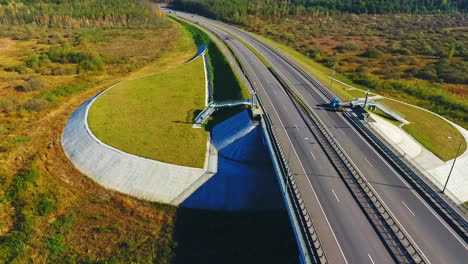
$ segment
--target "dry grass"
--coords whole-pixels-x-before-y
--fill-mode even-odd
[[[118,81],[129,78],[127,73],[109,73],[105,71],[100,74],[94,74],[77,77],[68,77],[70,82],[80,81],[88,83],[88,88],[65,97],[61,97],[49,107],[39,113],[31,113],[23,111],[8,113],[0,113],[0,125],[7,128],[7,133],[0,138],[0,197],[4,197],[5,193],[17,177],[20,171],[33,167],[40,175],[21,197],[28,203],[22,204],[9,202],[0,204],[0,235],[2,239],[15,229],[18,220],[15,214],[21,210],[26,210],[33,221],[33,229],[25,247],[17,247],[15,263],[68,263],[74,256],[77,261],[113,260],[121,263],[140,262],[147,262],[157,255],[161,262],[170,261],[173,226],[170,224],[175,216],[175,208],[170,206],[159,206],[157,210],[151,204],[104,189],[90,180],[75,169],[63,153],[60,142],[62,132],[68,118],[77,107],[94,95]],[[175,23],[173,28],[153,30],[155,45],[161,49],[152,49],[146,55],[154,59],[154,65],[160,65],[158,70],[163,71],[173,67],[178,62],[171,62],[172,55],[168,56],[176,47],[175,42],[181,37]],[[34,207],[41,193],[51,193],[57,199],[57,209],[43,216],[37,215]],[[59,234],[63,235],[63,253],[54,254],[47,242]],[[22,101],[35,95],[28,93],[20,93],[13,89],[2,89],[3,95],[13,97],[22,96]],[[156,39],[158,33],[165,30],[174,33],[165,38]],[[143,41],[126,39],[132,45],[145,45]],[[65,221],[70,221],[68,225],[60,225]],[[53,89],[59,82],[48,88]],[[11,145],[5,142],[18,142]],[[121,31],[124,35],[131,32]]]

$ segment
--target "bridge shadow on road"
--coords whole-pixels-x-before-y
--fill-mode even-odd
[[[177,243],[174,263],[178,264],[193,263],[227,263],[298,263],[298,256],[295,238],[290,227],[289,217],[286,212],[218,212],[206,210],[179,208],[177,212],[175,227],[175,239]]]

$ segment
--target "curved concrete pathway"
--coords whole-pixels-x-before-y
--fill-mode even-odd
[[[207,151],[204,168],[195,168],[175,165],[148,159],[124,152],[101,142],[90,130],[87,122],[88,112],[93,103],[99,96],[121,83],[118,83],[88,100],[75,111],[69,119],[62,135],[62,146],[65,153],[77,169],[104,187],[144,199],[178,205],[182,202],[216,173],[217,169],[217,155],[216,150],[210,143],[209,138],[207,144]],[[199,51],[195,59],[201,56],[206,64],[204,57],[205,50]]]

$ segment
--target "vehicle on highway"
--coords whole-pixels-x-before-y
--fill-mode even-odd
[[[339,98],[333,98],[335,99],[331,100],[330,104],[331,108],[337,111],[341,111],[343,110],[343,106],[342,103]]]

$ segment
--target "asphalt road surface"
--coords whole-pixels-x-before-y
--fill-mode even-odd
[[[177,12],[177,15],[198,23],[225,41],[238,59],[246,66],[246,71],[255,84],[258,95],[270,117],[281,144],[287,153],[290,165],[313,220],[330,263],[394,263],[393,259],[355,201],[307,126],[295,105],[263,63],[244,45],[226,32],[236,36],[252,46],[269,61],[273,68],[294,87],[295,91],[307,105],[311,109],[316,113],[359,169],[422,252],[431,263],[466,263],[468,259],[468,246],[419,196],[381,157],[339,113],[328,110],[320,105],[329,103],[316,87],[285,61],[263,45],[259,40],[253,38],[246,32],[216,21],[197,16]]]

